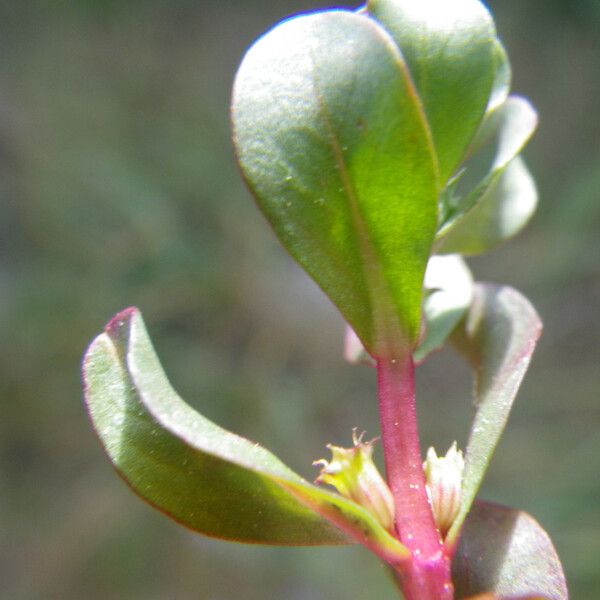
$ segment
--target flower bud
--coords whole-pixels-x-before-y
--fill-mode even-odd
[[[455,441],[445,456],[438,457],[434,448],[430,446],[423,466],[426,478],[426,486],[436,524],[444,538],[458,514],[461,504],[462,477],[464,468],[464,460],[462,451],[458,449]]]
[[[313,463],[315,465],[322,465],[321,471],[314,483],[325,483],[334,487],[343,496],[361,505],[372,514],[389,531],[394,531],[394,500],[390,490],[374,463],[372,457],[374,440],[362,442],[363,434],[357,436],[356,428],[353,432],[353,438],[354,448],[341,448],[330,444],[326,447],[333,453],[331,461],[322,459]]]

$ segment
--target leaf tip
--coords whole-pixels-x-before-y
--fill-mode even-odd
[[[135,316],[141,313],[137,307],[128,307],[116,314],[105,327],[105,333],[110,337],[114,339],[120,337],[124,327],[128,326]]]
[[[87,403],[89,388],[89,373],[93,368],[94,362],[96,355],[96,350],[103,344],[102,340],[106,341],[107,336],[116,349],[127,345],[131,323],[135,317],[141,314],[137,307],[129,307],[114,315],[104,328],[104,332],[93,339],[85,352],[83,357],[81,370],[83,385],[84,397]]]

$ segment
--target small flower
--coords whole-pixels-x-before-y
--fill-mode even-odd
[[[423,466],[425,473],[427,490],[437,527],[444,538],[458,514],[461,504],[461,496],[462,478],[464,467],[464,460],[462,451],[457,449],[457,445],[455,441],[445,456],[438,457],[434,448],[430,446]]]
[[[313,465],[322,465],[321,471],[315,482],[328,484],[334,487],[343,496],[361,505],[375,516],[380,523],[388,530],[394,532],[394,501],[390,490],[374,463],[372,457],[374,440],[363,442],[364,432],[357,436],[357,430],[353,429],[353,448],[342,448],[330,444],[326,447],[332,452],[331,462],[323,459],[314,462]]]

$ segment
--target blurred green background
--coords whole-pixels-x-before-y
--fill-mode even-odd
[[[345,365],[341,358],[342,322],[326,299],[282,251],[239,180],[228,138],[228,102],[233,75],[246,47],[279,18],[328,4],[306,0],[95,0],[0,2],[0,517],[0,596],[13,600],[56,599],[351,600],[396,598],[383,568],[363,548],[299,549],[250,547],[210,540],[187,532],[139,501],[110,469],[89,426],[81,401],[79,362],[87,344],[113,314],[128,305],[140,306],[166,369],[181,395],[213,420],[267,446],[307,478],[315,474],[310,462],[324,455],[326,443],[348,444],[353,426],[378,433],[373,371]],[[545,333],[482,491],[485,497],[523,508],[536,516],[551,534],[563,560],[574,600],[596,600],[600,584],[600,9],[598,0],[497,0],[489,1],[514,65],[514,90],[530,97],[541,113],[541,129],[525,154],[540,186],[541,207],[532,225],[513,242],[471,263],[478,279],[511,283],[532,299],[545,321]],[[434,443],[442,451],[456,438],[464,446],[470,413],[470,373],[451,352],[441,352],[419,371],[419,404],[424,446]]]

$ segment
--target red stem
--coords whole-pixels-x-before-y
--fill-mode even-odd
[[[415,401],[414,366],[411,355],[398,359],[377,361],[379,403],[382,438],[388,484],[395,500],[395,525],[400,540],[412,553],[412,559],[398,575],[406,600],[453,600],[453,592],[450,573],[450,559],[446,554],[434,521],[426,490],[419,440]]]

